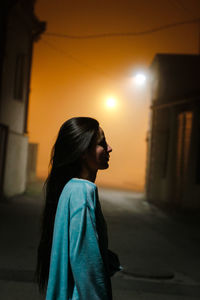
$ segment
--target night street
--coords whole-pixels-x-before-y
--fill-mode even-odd
[[[104,189],[99,189],[100,200],[108,226],[110,241],[110,249],[118,253],[121,263],[124,268],[123,272],[118,273],[112,280],[114,300],[135,299],[141,300],[190,299],[199,299],[200,291],[200,273],[199,269],[200,261],[199,253],[200,243],[198,216],[182,216],[173,214],[171,217],[145,202],[141,193]],[[7,300],[40,299],[36,287],[33,282],[33,274],[36,258],[36,249],[39,236],[39,218],[42,206],[41,183],[30,185],[26,194],[15,197],[6,202],[1,204],[0,215],[1,246],[0,265],[0,299]]]
[[[0,300],[64,300],[111,300],[129,300],[200,300],[200,0],[150,1],[142,0],[78,1],[50,0],[1,0],[0,8],[0,137]],[[46,292],[46,296],[39,293],[38,286]]]

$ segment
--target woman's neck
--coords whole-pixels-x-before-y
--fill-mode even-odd
[[[88,180],[92,182],[95,182],[97,173],[97,171],[93,172],[95,171],[91,171],[86,168],[83,167],[79,174],[78,178],[79,176],[79,178]]]

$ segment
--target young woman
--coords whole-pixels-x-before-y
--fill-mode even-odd
[[[112,150],[107,143],[103,132],[97,120],[91,118],[81,117],[77,117],[66,121],[61,127],[51,155],[51,170],[46,182],[46,202],[43,217],[41,240],[38,249],[38,258],[36,274],[38,283],[41,291],[46,291],[46,300],[111,300],[112,296],[110,276],[121,269],[120,263],[116,254],[108,250],[108,245],[106,224],[100,207],[97,186],[94,184],[98,170],[108,168],[109,157]]]

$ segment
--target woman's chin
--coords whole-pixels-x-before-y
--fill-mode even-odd
[[[109,168],[109,166],[108,162],[107,162],[98,169],[103,170]]]

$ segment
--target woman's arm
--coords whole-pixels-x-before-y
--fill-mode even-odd
[[[73,275],[76,287],[78,291],[79,296],[81,300],[112,300],[110,285],[109,287],[109,282],[99,248],[98,239],[94,217],[93,212],[92,213],[86,203],[85,205],[77,210],[72,216],[70,222],[70,262]]]
[[[107,251],[108,255],[109,269],[109,273],[110,277],[114,275],[116,272],[124,270],[123,269],[123,268],[120,264],[120,262],[117,254],[112,251],[109,248]]]

